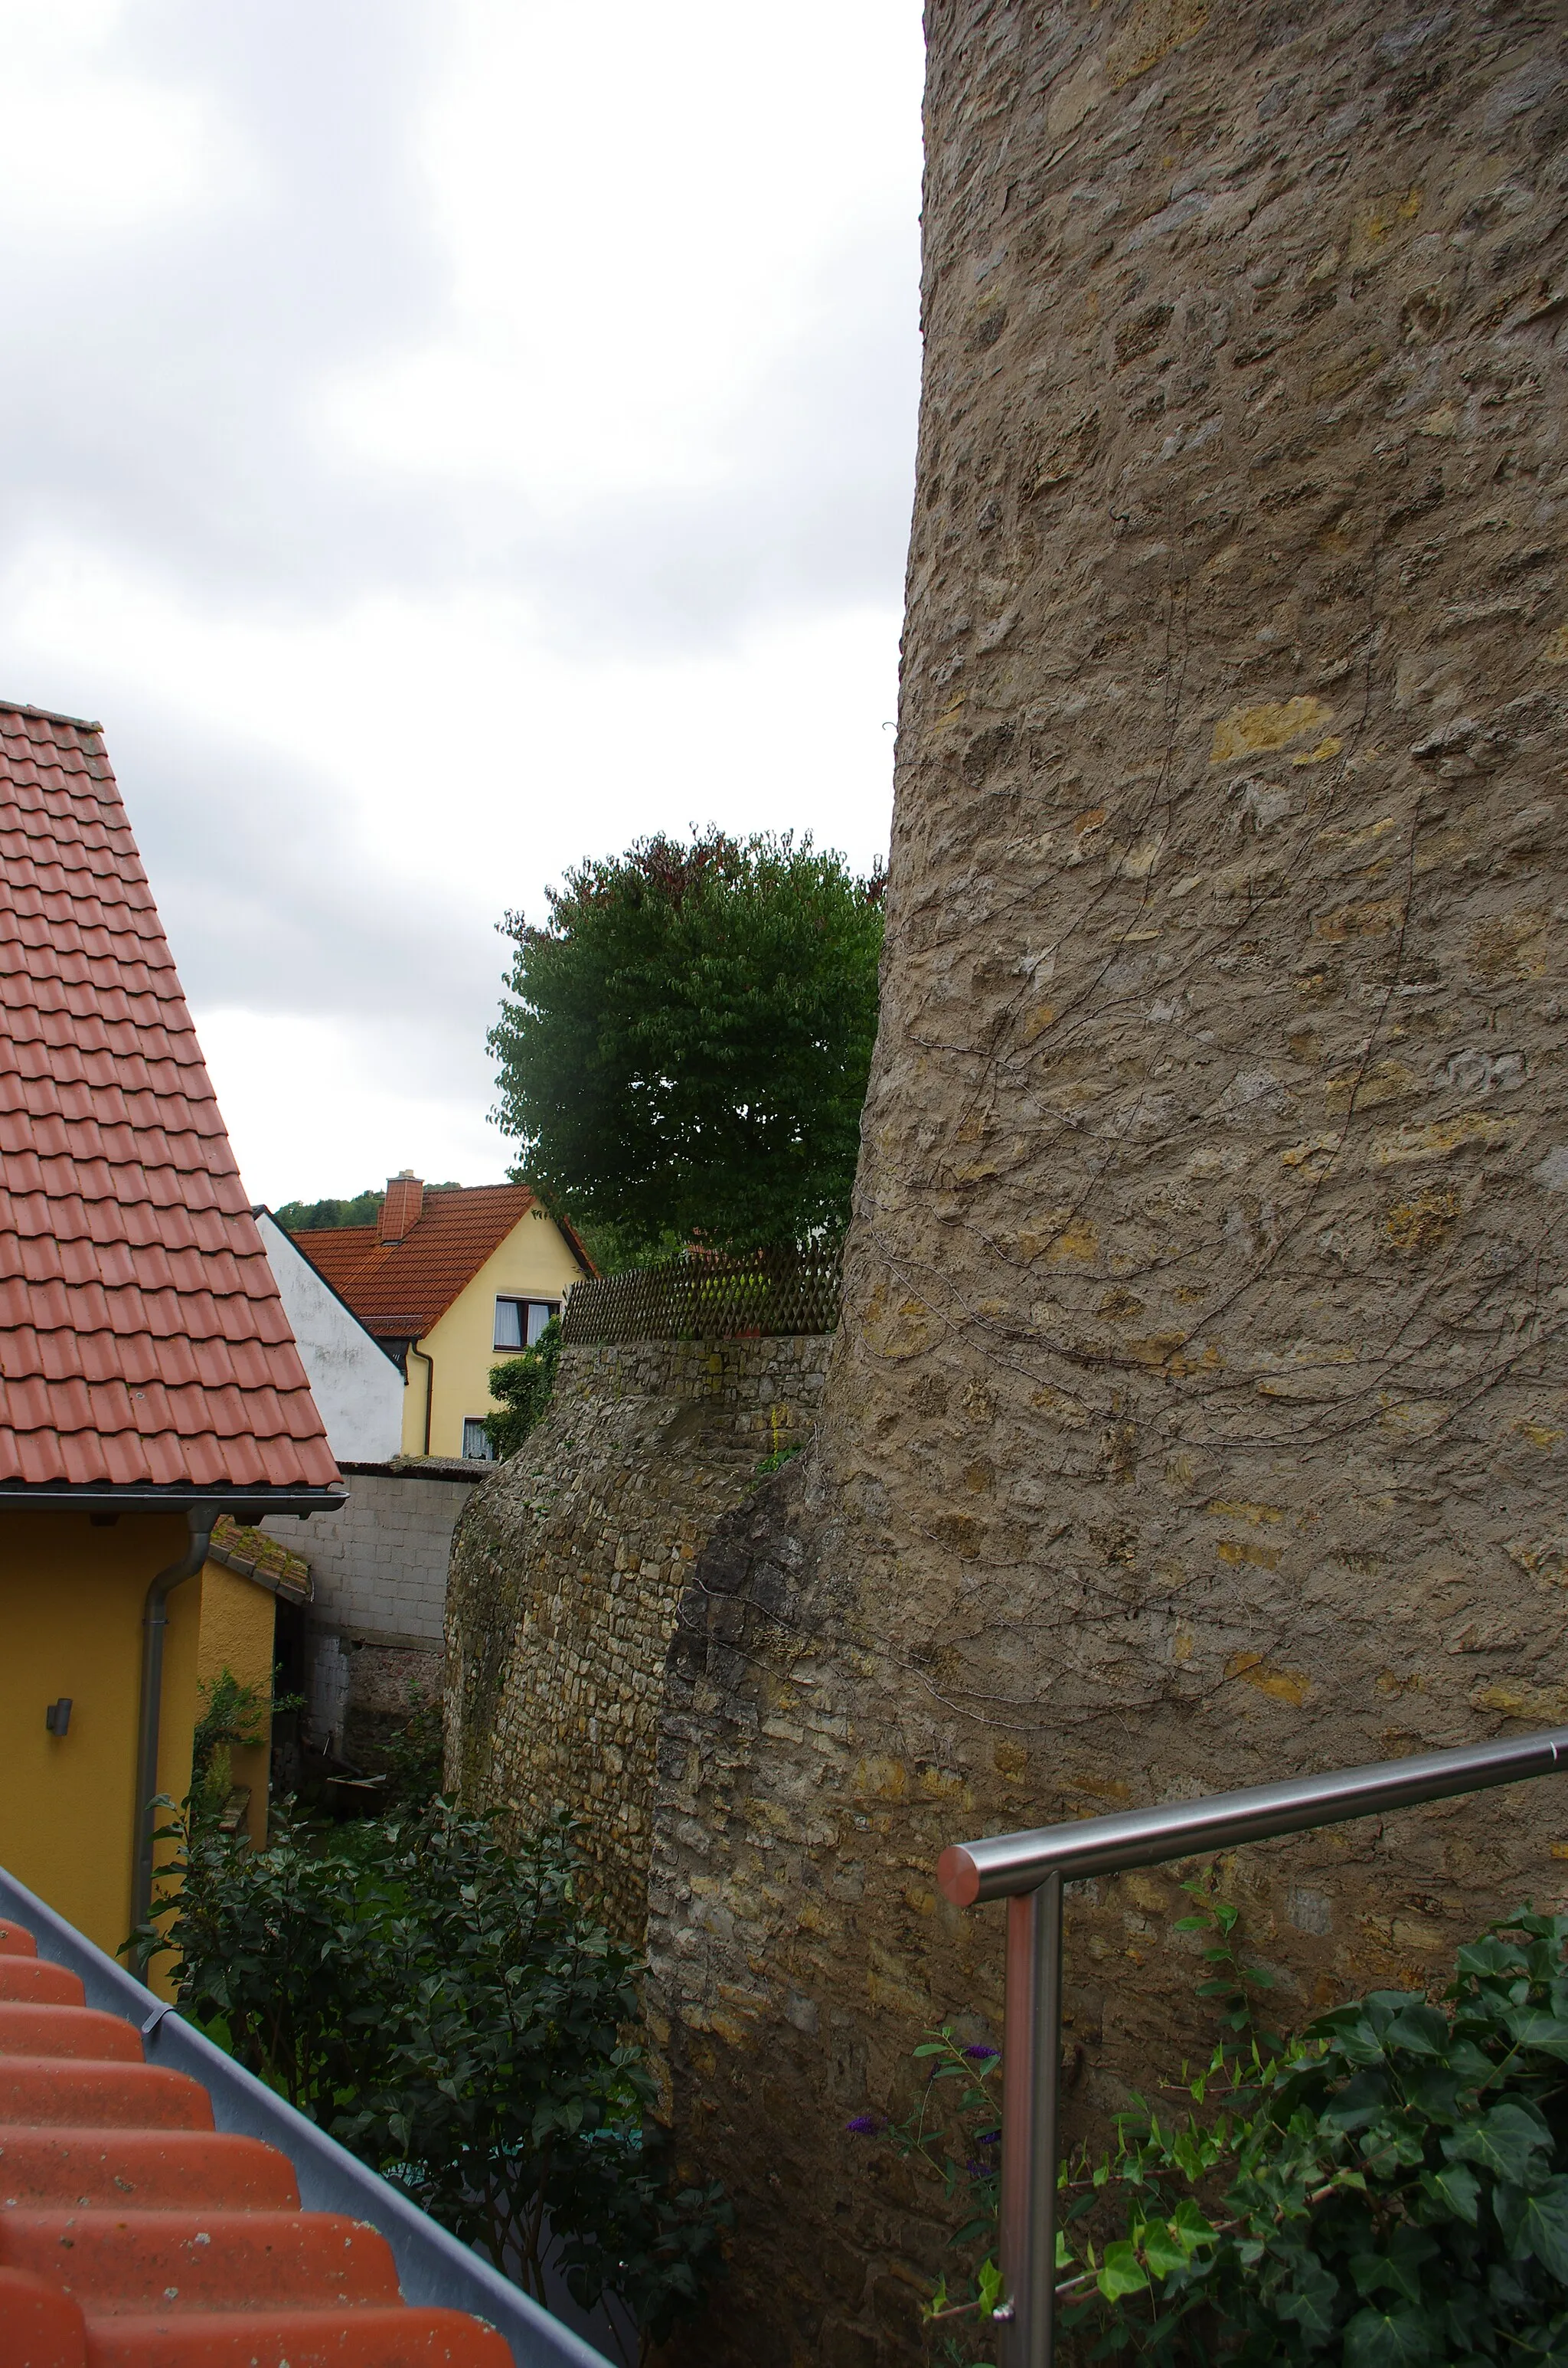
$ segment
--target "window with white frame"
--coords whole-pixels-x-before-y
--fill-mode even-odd
[[[493,1345],[497,1349],[519,1350],[536,1344],[549,1323],[560,1311],[559,1302],[519,1298],[507,1296],[496,1298]]]
[[[464,1420],[462,1433],[462,1455],[465,1460],[494,1460],[494,1452],[483,1417],[471,1417]]]

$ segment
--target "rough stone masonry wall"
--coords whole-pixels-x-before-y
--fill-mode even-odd
[[[1568,57],[1561,6],[1321,0],[935,0],[930,9],[923,395],[883,997],[839,1333],[817,1446],[726,1524],[699,1565],[669,1674],[650,1915],[655,2013],[687,2158],[731,2181],[739,2226],[733,2280],[694,2356],[859,2368],[912,2348],[911,2281],[940,2265],[929,2206],[881,2172],[845,2119],[896,2100],[923,2021],[997,2028],[1003,1915],[950,1911],[934,1894],[939,1848],[966,1835],[1471,1739],[1568,1716],[1563,1048],[1564,780]],[[1568,1801],[1546,1784],[1239,1855],[1226,1875],[1294,2013],[1354,1984],[1434,1980],[1460,1934],[1524,1896],[1561,1897]],[[1073,1894],[1066,1967],[1077,2109],[1092,2113],[1190,2048],[1191,1944],[1171,1934],[1174,1873]]]
[[[512,1830],[520,1838],[562,1805],[583,1817],[583,1843],[611,1922],[639,1943],[643,1932],[660,1684],[677,1604],[697,1556],[721,1517],[755,1493],[759,1462],[810,1437],[826,1371],[828,1338],[801,1337],[722,1342],[660,1341],[563,1349],[550,1415],[469,1507],[455,1538],[448,1600],[447,1777],[465,1800],[510,1804]]]

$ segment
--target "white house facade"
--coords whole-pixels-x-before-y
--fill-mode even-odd
[[[387,1463],[401,1452],[405,1384],[398,1367],[264,1207],[254,1211],[263,1243],[334,1455],[339,1464]]]

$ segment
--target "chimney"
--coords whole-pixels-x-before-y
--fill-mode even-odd
[[[385,1197],[377,1225],[378,1244],[394,1246],[402,1242],[418,1223],[422,1213],[424,1184],[410,1168],[388,1179]]]

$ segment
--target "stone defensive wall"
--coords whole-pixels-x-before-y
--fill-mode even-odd
[[[759,1486],[759,1465],[810,1440],[824,1384],[831,1334],[721,1340],[653,1339],[563,1347],[554,1398],[546,1419],[468,1504],[455,1534],[447,1598],[447,1783],[467,1803],[505,1805],[518,1838],[562,1806],[577,1813],[608,1918],[626,1938],[641,1943],[645,1925],[652,1802],[665,1666],[678,1605],[699,1554],[722,1517],[744,1504]]]
[[[871,2368],[917,2356],[916,2294],[945,2263],[930,2205],[845,2123],[911,2108],[923,2026],[998,2038],[1005,1916],[949,1908],[933,1879],[941,1847],[972,1836],[1464,1743],[1568,1718],[1568,1094],[1564,910],[1568,894],[1568,17],[1526,0],[1438,10],[1367,0],[930,0],[922,391],[881,1009],[835,1347],[816,1443],[721,1526],[683,1606],[661,1750],[648,1946],[682,2153],[736,2198],[736,2239],[723,2300],[682,2360]],[[1460,1941],[1524,1901],[1563,1902],[1568,1803],[1559,1781],[1249,1849],[1219,1872],[1286,2023],[1369,1986],[1438,1987]],[[1106,2113],[1212,2047],[1177,1868],[1074,1887],[1066,1909],[1069,2136],[1107,2135]]]

